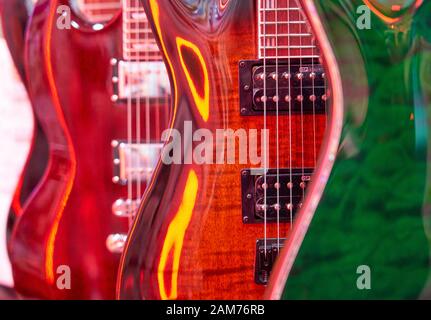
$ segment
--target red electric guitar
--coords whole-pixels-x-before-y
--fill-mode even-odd
[[[295,0],[219,1],[142,0],[168,67],[173,86],[173,118],[171,124],[173,135],[167,145],[169,152],[164,153],[155,173],[155,181],[146,192],[123,253],[117,297],[124,299],[261,299],[272,268],[298,210],[302,206],[303,198],[315,168],[326,123],[327,79],[320,53],[307,22]],[[183,147],[177,158],[175,144],[178,140]],[[251,156],[257,151],[261,158],[257,163]]]
[[[0,13],[2,18],[1,23],[3,32],[16,67],[24,83],[26,76],[25,78],[24,60],[23,56],[24,52],[24,45],[25,31],[29,18],[33,9],[34,1],[32,0],[0,0]]]
[[[8,238],[17,216],[21,214],[23,204],[40,180],[47,163],[47,155],[48,151],[47,147],[46,138],[36,117],[34,117],[34,126],[33,137],[30,151],[28,155],[26,163],[23,169],[14,194],[8,219]],[[34,6],[35,0],[0,0],[0,10],[3,32],[16,68],[21,78],[24,85],[27,86],[27,82],[24,64],[24,46],[26,29]]]
[[[119,257],[129,227],[144,189],[149,182],[160,151],[161,142],[160,131],[167,126],[168,116],[169,81],[159,52],[142,8],[137,1],[94,0],[90,1],[42,0],[37,3],[29,26],[25,54],[29,89],[34,109],[47,138],[49,149],[49,162],[43,178],[26,204],[15,226],[10,243],[10,251],[16,288],[22,294],[47,299],[111,299],[115,297],[115,286]],[[61,5],[69,6],[61,13],[56,12]]]

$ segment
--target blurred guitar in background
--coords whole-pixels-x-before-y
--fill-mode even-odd
[[[158,160],[161,145],[160,132],[167,125],[169,117],[168,101],[169,83],[165,69],[142,8],[137,1],[91,0],[71,2],[63,0],[40,0],[36,5],[28,30],[25,56],[29,90],[36,115],[47,138],[49,149],[49,162],[43,178],[27,202],[15,226],[10,243],[10,252],[16,289],[22,294],[39,298],[58,299],[111,299],[115,297],[115,283],[119,259],[129,226],[132,221],[143,191],[151,178],[154,164]],[[71,9],[71,29],[57,28],[58,17],[57,7],[69,4]],[[64,267],[70,269],[71,288],[62,290],[57,281]]]
[[[0,284],[11,287],[13,283],[11,268],[6,248],[7,240],[16,216],[10,209],[14,204],[13,197],[16,187],[19,183],[21,173],[30,150],[33,126],[32,109],[24,86],[25,80],[23,56],[24,52],[24,40],[25,28],[31,12],[32,1],[16,0],[0,0],[0,7],[1,34],[0,42],[0,56],[2,68],[0,83],[0,94],[3,98],[0,102],[0,134],[3,138],[0,142],[0,182]]]
[[[8,228],[7,237],[9,238],[16,218],[21,214],[23,204],[29,196],[41,178],[45,169],[47,162],[48,149],[46,139],[42,130],[39,122],[33,113],[32,136],[30,140],[30,149],[27,155],[25,164],[20,173],[20,177],[17,183],[10,209],[8,220]],[[24,48],[26,28],[34,7],[35,0],[0,0],[0,10],[2,17],[2,24],[4,35],[14,62],[23,83],[27,88],[27,78],[25,73],[24,58]]]

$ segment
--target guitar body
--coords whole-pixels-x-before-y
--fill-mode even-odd
[[[193,130],[204,129],[215,138],[217,129],[264,129],[264,116],[242,116],[240,112],[238,82],[240,61],[257,58],[257,4],[253,1],[206,1],[190,4],[185,1],[170,1],[150,0],[143,3],[165,59],[171,79],[173,96],[173,115],[171,127],[183,137],[181,163],[175,164],[159,163],[153,182],[146,191],[137,217],[130,233],[122,259],[118,287],[118,297],[122,299],[257,299],[263,296],[265,286],[254,282],[255,272],[254,265],[257,240],[264,237],[264,224],[245,224],[241,212],[241,179],[247,174],[241,170],[249,168],[259,168],[260,164],[238,163],[238,151],[235,155],[235,164],[198,164],[186,159],[198,142],[192,142],[184,123],[192,124]],[[307,167],[314,167],[313,144],[307,143],[301,148],[300,116],[291,114],[291,119],[292,141],[284,130],[279,135],[280,150],[285,150],[292,145],[292,167],[301,167],[301,154]],[[269,166],[275,169],[276,119],[275,115],[268,115],[267,122],[269,146]],[[315,136],[319,147],[325,126],[325,115],[316,115],[314,120],[317,128]],[[313,136],[312,115],[304,115],[304,136]],[[275,238],[277,234],[276,223],[267,223],[267,238]],[[289,157],[288,152],[280,152],[280,167],[289,167]],[[279,126],[285,130],[289,125],[289,115],[279,115]],[[280,234],[286,235],[290,223],[282,223],[279,227]],[[262,148],[260,131],[257,138],[258,148]]]
[[[9,237],[15,221],[22,210],[22,206],[40,180],[46,167],[48,150],[46,139],[41,128],[38,120],[34,116],[34,130],[30,152],[27,159],[25,167],[23,169],[14,195],[8,220],[8,235]],[[3,32],[16,68],[25,86],[27,86],[27,80],[25,72],[24,59],[24,54],[25,34],[28,22],[29,22],[33,6],[30,0],[0,0],[0,13],[2,16],[2,26]]]
[[[57,6],[69,4],[63,0],[41,0],[36,6],[28,32],[26,51],[26,67],[29,77],[29,89],[36,114],[48,139],[49,147],[49,163],[42,180],[26,205],[15,227],[10,244],[11,259],[16,288],[22,294],[47,299],[113,299],[115,295],[115,282],[120,254],[109,252],[104,242],[110,234],[126,233],[128,229],[127,219],[121,219],[112,213],[112,206],[115,201],[125,196],[125,187],[114,183],[112,140],[126,138],[126,113],[124,104],[115,104],[110,100],[113,93],[111,59],[121,56],[121,14],[117,15],[99,31],[95,31],[91,25],[80,19],[72,12],[72,29],[57,29]],[[63,288],[68,284],[63,275],[70,276],[70,287]]]
[[[0,0],[0,11],[2,18],[2,29],[10,51],[18,72],[24,83],[26,78],[24,64],[24,52],[25,30],[31,13],[26,5],[28,1],[24,0]]]
[[[405,299],[430,298],[429,281],[429,229],[430,225],[429,204],[429,125],[431,101],[430,79],[431,59],[430,39],[431,3],[419,1],[402,15],[389,17],[381,13],[377,15],[374,6],[371,15],[371,28],[362,30],[356,27],[356,8],[364,3],[360,1],[310,1],[308,8],[315,7],[322,23],[330,41],[340,68],[345,97],[343,128],[338,155],[316,211],[303,211],[298,216],[293,230],[307,229],[310,216],[315,215],[302,243],[301,237],[295,237],[284,247],[269,290],[268,297],[279,298],[279,286],[284,287],[283,299]],[[351,91],[351,85],[364,88],[365,92]],[[295,252],[299,247],[299,252],[295,261]]]

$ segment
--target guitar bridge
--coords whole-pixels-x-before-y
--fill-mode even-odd
[[[285,239],[278,239],[266,239],[266,246],[265,244],[265,240],[261,239],[256,241],[255,269],[255,283],[261,285],[267,285],[268,281],[270,275],[274,264],[279,254],[279,252],[283,247]]]

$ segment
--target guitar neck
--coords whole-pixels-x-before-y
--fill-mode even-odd
[[[142,6],[139,0],[123,0],[123,59],[127,61],[161,61],[162,57],[151,29],[146,15]]]
[[[279,58],[317,58],[319,55],[309,26],[301,10],[298,6],[296,0],[258,0],[258,37],[259,41],[258,46],[259,58],[266,58],[270,59]]]
[[[79,8],[82,13],[92,22],[109,21],[118,11],[121,7],[121,0],[76,0],[76,4]]]

